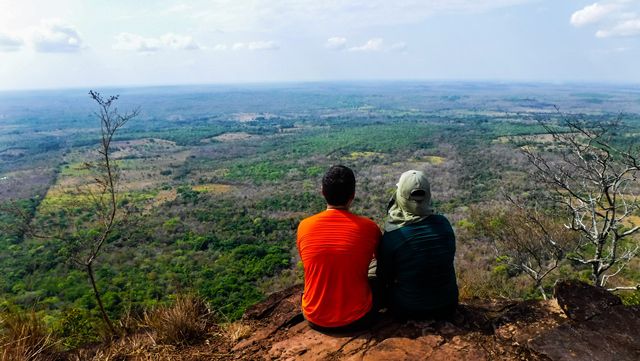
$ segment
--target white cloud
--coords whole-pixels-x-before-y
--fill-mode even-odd
[[[271,30],[280,28],[321,27],[325,29],[346,26],[357,28],[375,26],[414,23],[439,13],[475,13],[540,1],[540,0],[373,0],[332,0],[328,1],[308,0],[209,0],[193,6],[190,17],[209,26],[226,32],[241,31]]]
[[[381,38],[375,38],[368,40],[364,45],[349,48],[349,51],[379,51],[383,50],[383,46],[384,40]]]
[[[213,47],[212,46],[212,50],[217,51],[226,51],[228,48],[229,47],[225,44],[218,44]]]
[[[625,37],[636,36],[640,35],[640,17],[638,18],[629,20],[625,20],[608,29],[600,30],[599,29],[596,33],[597,38],[619,37]]]
[[[278,50],[279,46],[273,41],[255,41],[253,42],[248,42],[246,43],[242,42],[238,42],[232,45],[232,50],[246,50],[255,51],[274,50]]]
[[[113,46],[113,49],[118,50],[132,51],[143,52],[152,52],[157,51],[161,48],[161,43],[159,39],[153,38],[147,38],[136,34],[128,33],[121,33],[116,36],[116,42]]]
[[[48,20],[42,22],[41,26],[35,29],[32,34],[31,39],[32,44],[35,50],[39,52],[46,52],[50,53],[63,52],[76,52],[81,50],[84,46],[80,35],[76,29],[72,26],[64,23],[59,20]]]
[[[585,7],[584,8],[573,13],[570,20],[571,24],[578,27],[599,22],[606,18],[610,14],[618,8],[618,5],[613,3],[608,3],[602,4],[598,3],[594,3]]]
[[[257,42],[250,42],[248,45],[248,49],[251,50],[277,50],[280,48],[279,47],[275,42],[271,41],[261,41]]]
[[[182,50],[196,50],[201,48],[195,40],[190,36],[185,36],[172,33],[165,34],[157,38],[153,37],[144,37],[138,34],[126,33],[121,33],[116,36],[116,42],[113,46],[113,49],[118,50],[145,52],[155,52],[163,49]]]
[[[383,38],[374,38],[370,39],[365,43],[359,46],[354,46],[347,48],[347,39],[343,37],[334,37],[327,39],[324,47],[331,50],[347,50],[351,52],[373,52],[382,51],[405,52],[407,48],[406,42],[397,42],[392,44],[391,46],[385,47]]]
[[[18,37],[10,34],[4,34],[0,33],[0,52],[12,52],[20,50],[24,44],[24,41]]]
[[[166,46],[173,49],[182,50],[196,50],[201,48],[194,40],[191,36],[184,36],[171,33],[168,33],[160,37],[160,41]]]
[[[598,29],[595,34],[597,38],[625,37],[640,36],[640,1],[634,0],[604,0],[585,7],[577,11],[571,16],[570,23],[576,27],[580,27],[588,25],[597,25]]]
[[[343,37],[332,37],[326,40],[325,46],[327,49],[336,50],[342,50],[346,48],[347,39]]]

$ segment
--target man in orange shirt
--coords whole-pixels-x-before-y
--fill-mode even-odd
[[[323,331],[349,331],[367,327],[371,322],[376,311],[373,306],[373,298],[368,279],[368,268],[381,237],[381,233],[377,225],[369,219],[352,214],[349,209],[355,195],[355,177],[353,171],[347,167],[339,165],[330,168],[322,179],[322,193],[327,203],[326,210],[303,220],[298,227],[297,245],[304,268],[305,287],[302,302],[302,310],[311,327]]]

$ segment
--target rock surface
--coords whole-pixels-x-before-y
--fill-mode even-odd
[[[383,314],[380,321],[369,331],[347,335],[327,335],[311,329],[299,314],[300,289],[278,294],[248,312],[245,318],[257,330],[253,336],[235,345],[233,358],[239,360],[338,360],[361,361],[396,360],[564,360],[640,360],[640,308],[623,306],[619,298],[604,290],[574,280],[558,283],[556,289],[557,301],[532,301],[522,302],[470,300],[459,306],[456,318],[452,322],[418,321],[399,322]]]
[[[460,307],[458,314],[453,322],[418,321],[399,322],[383,314],[379,322],[370,330],[354,334],[328,335],[314,330],[299,316],[300,293],[286,293],[279,294],[280,302],[272,298],[256,309],[251,309],[244,321],[252,325],[256,331],[251,337],[236,344],[233,348],[233,360],[338,360],[361,361],[392,360],[479,360],[548,360],[534,353],[526,345],[528,340],[538,335],[540,330],[547,330],[567,320],[556,305],[536,302],[522,303],[502,301],[492,302],[470,302]]]
[[[612,306],[621,305],[622,301],[619,297],[609,292],[602,288],[592,286],[583,282],[575,280],[566,280],[558,283],[555,288],[554,294],[557,299],[558,303],[564,312],[570,319],[578,321],[585,321],[603,312]]]
[[[530,345],[536,352],[547,357],[552,360],[564,361],[569,360],[634,361],[640,360],[640,308],[634,307],[615,306],[585,322],[580,323],[568,322],[533,340]]]
[[[557,301],[465,300],[459,308],[453,321],[398,321],[383,313],[379,321],[369,330],[357,333],[327,335],[311,329],[300,313],[301,287],[297,286],[274,294],[248,310],[238,326],[251,331],[250,335],[243,331],[240,341],[221,328],[212,332],[204,344],[182,349],[149,343],[149,337],[144,333],[110,346],[118,352],[104,353],[112,356],[99,360],[225,360],[302,360],[337,361],[426,360],[430,361],[459,360],[479,361],[490,360],[563,361],[567,360],[615,361],[640,360],[640,307],[624,307],[617,297],[587,284],[571,281],[559,283],[556,288]],[[145,345],[146,353],[139,353],[140,345]]]
[[[619,298],[602,289],[591,286],[577,281],[558,283],[556,290],[558,301],[570,320],[532,340],[529,346],[541,355],[553,360],[588,360],[635,361],[640,360],[640,307],[624,307]]]

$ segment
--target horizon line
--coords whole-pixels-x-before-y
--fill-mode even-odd
[[[540,80],[468,79],[411,78],[383,78],[377,79],[335,79],[313,80],[246,81],[228,82],[179,83],[137,84],[111,84],[84,86],[40,87],[12,88],[0,88],[0,93],[9,93],[59,91],[65,91],[95,89],[133,89],[156,88],[203,87],[228,86],[266,86],[332,84],[401,83],[415,83],[452,84],[456,83],[463,84],[480,84],[513,85],[535,85],[558,86],[586,85],[591,86],[640,87],[640,82],[630,81],[607,81],[603,80],[597,81],[570,80],[556,81]]]

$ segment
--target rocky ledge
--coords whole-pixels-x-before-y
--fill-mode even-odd
[[[549,301],[530,301],[524,302],[467,300],[459,307],[456,318],[451,322],[418,321],[399,322],[386,315],[370,330],[355,334],[327,335],[311,329],[301,316],[299,310],[301,287],[294,287],[272,295],[266,300],[247,311],[242,322],[254,331],[250,337],[228,346],[224,359],[247,360],[486,360],[600,360],[630,361],[640,360],[640,307],[625,307],[618,297],[604,290],[576,281],[566,281],[558,284],[555,291],[556,299]]]

